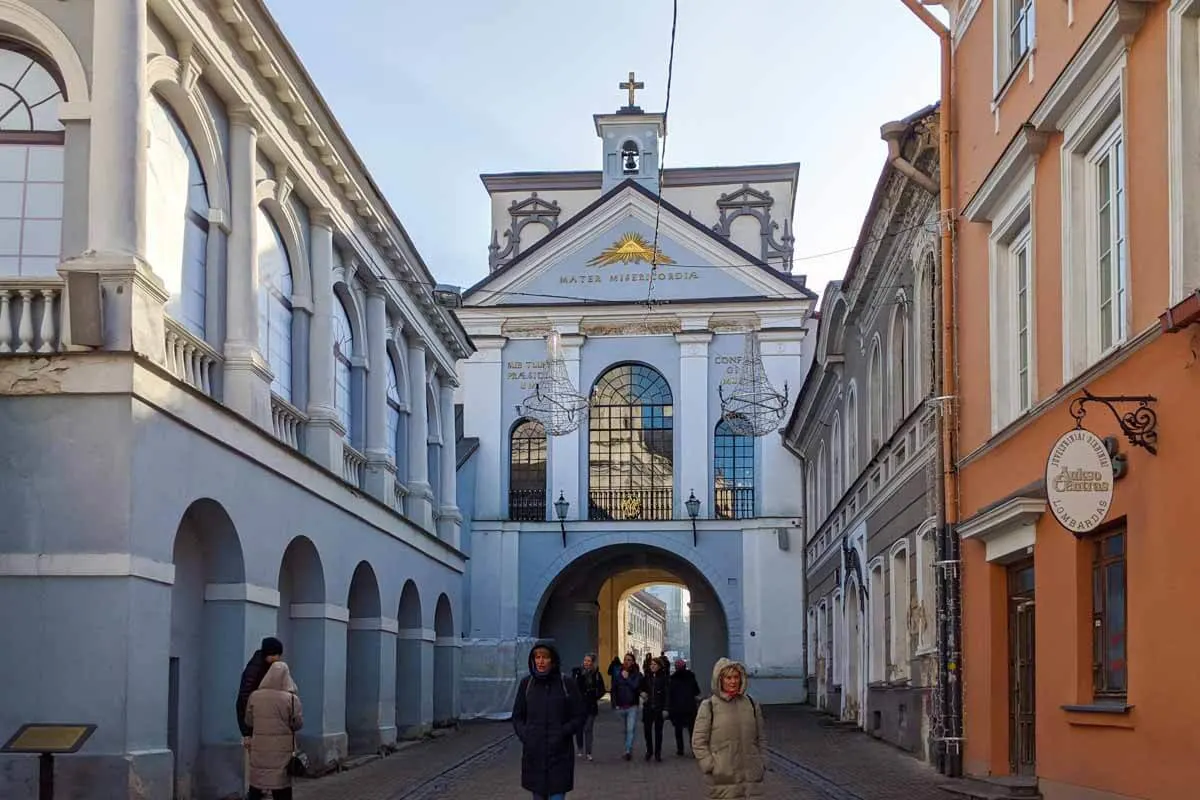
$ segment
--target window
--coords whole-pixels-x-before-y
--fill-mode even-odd
[[[1021,412],[1028,410],[1032,403],[1032,381],[1031,377],[1032,355],[1031,321],[1032,315],[1031,296],[1030,291],[1032,254],[1030,229],[1026,227],[1010,250],[1010,264],[1015,284],[1015,337],[1017,377],[1017,409]]]
[[[1009,30],[1008,35],[1010,68],[1017,66],[1029,51],[1032,43],[1033,35],[1032,25],[1034,0],[1009,0]]]
[[[292,269],[289,257],[278,228],[261,206],[257,209],[257,242],[259,273],[258,303],[259,309],[259,349],[267,361],[273,375],[271,391],[290,404],[292,397]]]
[[[846,455],[845,464],[847,473],[846,486],[852,485],[857,478],[859,469],[858,450],[858,442],[859,420],[857,410],[856,386],[852,384],[847,394],[846,407],[846,429],[845,433]]]
[[[936,527],[926,527],[918,538],[920,608],[918,630],[918,652],[931,651],[935,647],[937,614],[936,599]]]
[[[401,396],[400,385],[393,357],[388,353],[385,358],[387,374],[387,436],[389,453],[393,463],[399,467],[400,461],[399,455],[404,451],[400,440],[401,434]]]
[[[1012,81],[1012,77],[1031,55],[1036,41],[1035,14],[1035,0],[995,0],[994,7],[995,56],[994,93],[998,98]]]
[[[148,104],[147,202],[146,250],[150,265],[170,295],[165,311],[201,339],[205,333],[205,315],[209,202],[206,182],[194,149],[176,115],[161,99],[153,96]]]
[[[825,443],[821,442],[818,457],[817,486],[817,505],[818,519],[823,523],[829,511],[828,492],[829,474]]]
[[[881,561],[871,567],[869,575],[869,622],[870,626],[869,653],[869,681],[874,682],[882,682],[887,680],[886,607],[885,600],[884,567]]]
[[[1093,688],[1096,699],[1124,699],[1127,694],[1127,661],[1126,529],[1122,526],[1098,537],[1091,542],[1093,549],[1092,611],[1093,639]]]
[[[909,613],[911,598],[911,582],[909,567],[907,542],[892,551],[891,562],[891,647],[893,671],[893,678],[904,679],[909,676]]]
[[[869,410],[869,435],[872,455],[880,448],[883,442],[883,381],[882,364],[879,343],[877,338],[872,345],[869,363],[868,388]]]
[[[714,506],[715,516],[720,519],[742,519],[754,516],[755,492],[754,437],[736,434],[725,419],[716,425],[714,436]]]
[[[520,521],[544,521],[546,517],[547,436],[543,423],[532,419],[522,419],[514,426],[510,439],[509,519]]]
[[[664,520],[673,518],[673,398],[666,380],[653,368],[639,364],[621,364],[604,373],[594,385],[589,416],[589,520]]]
[[[1095,268],[1097,274],[1100,351],[1107,351],[1123,340],[1127,332],[1126,309],[1124,160],[1120,123],[1117,121],[1089,156],[1095,196]]]
[[[808,634],[807,639],[808,644],[807,663],[807,672],[809,676],[815,676],[817,671],[817,660],[818,656],[817,639],[817,626],[815,609],[810,608],[807,613]]]
[[[338,418],[345,430],[345,437],[350,441],[353,437],[353,424],[352,359],[355,347],[353,333],[348,313],[342,297],[335,292],[332,313],[333,352],[335,372],[335,384],[334,403],[338,414]]]
[[[3,41],[0,45],[0,275],[55,276],[61,252],[61,228],[63,197],[63,127],[57,117],[63,94],[61,80],[37,52],[18,44]]]
[[[890,382],[889,391],[892,428],[899,428],[908,413],[907,398],[909,380],[907,355],[908,347],[908,325],[907,300],[902,294],[897,296],[892,319],[889,344],[889,376]]]
[[[844,614],[841,589],[836,589],[833,594],[832,605],[830,612],[831,633],[830,644],[828,649],[830,666],[829,670],[831,682],[836,685],[842,684],[840,652],[843,646],[842,642]]]
[[[628,140],[622,144],[621,160],[622,158],[622,173],[627,175],[632,174],[638,174],[640,166],[640,149],[635,141]]]
[[[835,412],[831,428],[830,467],[831,472],[830,476],[831,494],[830,506],[831,510],[837,507],[842,495],[844,484],[844,477],[842,465],[842,458],[843,444],[840,413]]]

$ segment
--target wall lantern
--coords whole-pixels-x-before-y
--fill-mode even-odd
[[[564,549],[566,546],[566,538],[565,521],[569,511],[570,503],[566,500],[562,491],[560,489],[560,497],[553,503],[555,512],[560,523],[560,527],[562,534],[562,542]]]
[[[692,490],[688,499],[685,503],[686,508],[692,524],[693,536],[693,546],[697,547],[697,535],[696,520],[699,512],[700,502],[694,495],[694,490]]]

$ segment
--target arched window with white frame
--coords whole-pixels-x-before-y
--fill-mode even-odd
[[[844,490],[844,476],[842,463],[843,444],[841,418],[840,413],[835,412],[831,428],[830,465],[830,473],[831,495],[830,506],[831,510],[837,507]]]
[[[352,442],[354,435],[354,425],[352,376],[355,345],[353,330],[344,301],[339,292],[334,292],[332,315],[332,345],[335,373],[335,383],[334,402],[339,421],[345,430],[345,438]]]
[[[936,583],[937,579],[936,564],[936,521],[931,520],[927,522],[917,537],[918,575],[918,587],[920,602],[918,620],[918,652],[928,652],[934,650],[936,643]]]
[[[883,441],[884,408],[883,397],[884,391],[882,361],[878,338],[872,342],[869,359],[868,386],[869,416],[869,430],[870,452],[867,460],[875,454],[882,445]]]
[[[868,681],[873,682],[885,682],[887,678],[887,651],[885,585],[885,574],[883,562],[879,560],[872,565],[869,571],[869,645]]]
[[[54,277],[60,260],[62,245],[64,128],[58,117],[64,94],[61,77],[50,61],[34,49],[13,41],[0,40],[0,275]],[[0,330],[0,342],[7,343],[12,332]]]
[[[806,616],[807,628],[807,674],[811,677],[815,677],[817,669],[817,630],[816,613],[815,608],[810,608],[807,612]]]
[[[852,383],[848,389],[846,403],[846,426],[845,433],[846,451],[845,466],[847,475],[845,482],[847,487],[851,486],[857,478],[859,470],[859,457],[858,438],[860,422],[858,414],[857,397],[857,386]]]
[[[902,540],[893,547],[890,556],[891,565],[890,574],[891,581],[890,592],[891,601],[890,618],[890,639],[893,670],[892,677],[896,679],[908,678],[910,653],[908,620],[911,595],[911,581],[909,566],[907,540]]]
[[[818,520],[823,522],[828,511],[828,481],[829,475],[825,441],[823,440],[819,447],[818,458],[817,491],[818,495],[817,502]]]
[[[387,438],[389,454],[393,462],[397,467],[397,479],[399,479],[400,456],[403,452],[401,441],[401,418],[402,396],[395,360],[391,353],[385,353],[385,360],[387,375]]]
[[[831,681],[836,686],[840,686],[845,681],[842,672],[844,666],[843,647],[845,613],[843,607],[843,591],[839,588],[833,592],[830,614],[831,619],[830,668]]]
[[[154,94],[147,105],[148,139],[146,181],[146,251],[150,266],[170,295],[165,312],[202,340],[206,331],[207,259],[209,201],[207,184],[196,152],[177,115],[161,98]]]
[[[805,510],[808,521],[807,528],[810,536],[815,534],[819,523],[816,505],[816,475],[817,469],[815,459],[810,457],[806,459],[805,482],[806,499]]]
[[[891,425],[893,430],[901,424],[907,415],[909,408],[908,402],[910,377],[908,373],[909,364],[907,355],[909,344],[907,300],[902,293],[897,295],[889,337],[889,349],[888,368],[889,386],[888,390]]]
[[[290,404],[293,398],[292,375],[293,276],[291,260],[278,227],[263,207],[257,208],[257,254],[259,270],[258,305],[259,327],[258,335],[260,352],[267,361],[273,375],[271,391]]]

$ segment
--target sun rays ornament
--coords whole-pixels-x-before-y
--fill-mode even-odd
[[[660,248],[651,244],[642,236],[635,232],[623,233],[615,243],[606,248],[598,255],[587,262],[587,266],[611,266],[619,264],[632,264],[644,262],[654,265],[669,265],[675,263],[673,259],[663,253]]]
[[[546,336],[547,350],[547,364],[543,377],[535,385],[533,393],[526,397],[518,408],[519,414],[538,420],[551,436],[567,435],[579,428],[587,416],[588,399],[579,393],[572,384],[567,373],[558,332],[552,331]]]
[[[770,384],[762,361],[758,334],[752,331],[746,333],[744,352],[739,369],[737,382],[726,397],[725,386],[718,386],[723,418],[736,435],[761,437],[778,430],[786,414],[788,388],[785,382],[782,394]]]

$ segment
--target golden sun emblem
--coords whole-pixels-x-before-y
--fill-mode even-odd
[[[597,256],[587,262],[587,266],[609,266],[617,264],[631,264],[641,262],[657,264],[673,264],[674,260],[667,256],[658,248],[652,246],[640,234],[631,232],[624,234],[612,245],[605,249]]]

